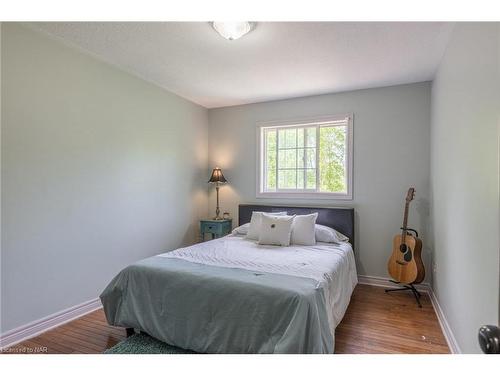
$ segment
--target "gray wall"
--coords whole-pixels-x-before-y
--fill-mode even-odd
[[[112,277],[124,266],[136,260],[192,242],[195,238],[198,218],[207,214],[207,110],[34,31],[15,24],[4,23],[2,33],[2,212],[1,296],[2,302],[2,332],[97,297]]]
[[[477,331],[481,324],[497,324],[499,311],[499,189],[498,185],[499,171],[498,140],[500,97],[499,67],[498,54],[499,33],[498,24],[457,24],[452,34],[448,48],[438,70],[432,89],[431,171],[432,215],[436,270],[434,277],[434,290],[462,351],[470,353],[479,352],[477,341]]]
[[[365,90],[222,108],[209,110],[209,167],[220,166],[230,183],[221,188],[221,210],[227,210],[237,218],[237,204],[242,203],[280,203],[354,207],[356,211],[357,248],[356,253],[359,275],[387,277],[386,264],[391,252],[392,237],[397,233],[402,221],[404,197],[409,186],[415,186],[417,193],[416,200],[411,207],[409,224],[421,232],[425,245],[428,231],[428,199],[429,183],[430,83],[415,84]],[[354,199],[350,201],[333,200],[329,201],[279,200],[256,197],[256,123],[260,121],[279,120],[344,113],[354,113]],[[214,211],[215,199],[213,189],[209,199],[210,209]],[[425,260],[429,261],[430,253],[424,252]]]

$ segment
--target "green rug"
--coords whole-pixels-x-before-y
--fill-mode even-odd
[[[107,350],[103,354],[197,354],[195,352],[172,346],[158,340],[148,335],[141,333],[137,333]]]

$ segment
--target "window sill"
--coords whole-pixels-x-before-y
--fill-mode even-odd
[[[343,194],[341,193],[309,193],[299,192],[295,193],[275,192],[257,192],[256,198],[262,198],[285,199],[297,199],[320,200],[353,200],[352,193]]]

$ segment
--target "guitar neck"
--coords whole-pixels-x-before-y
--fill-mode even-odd
[[[402,229],[403,227],[402,233],[402,237],[404,243],[404,238],[405,240],[407,226],[408,218],[409,202],[406,202],[405,207],[404,213],[403,224]]]

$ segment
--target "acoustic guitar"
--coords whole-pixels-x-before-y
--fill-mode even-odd
[[[415,192],[415,188],[410,188],[407,193],[404,213],[403,224],[401,228],[402,232],[394,237],[392,254],[388,262],[388,271],[392,278],[398,283],[409,284],[418,283],[422,282],[425,276],[425,269],[421,258],[422,242],[418,237],[418,233],[414,230],[407,227],[409,205],[414,198]]]

